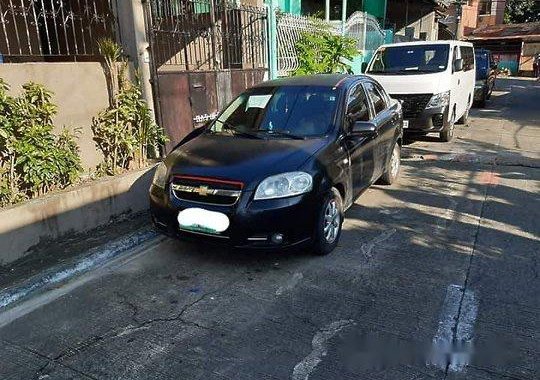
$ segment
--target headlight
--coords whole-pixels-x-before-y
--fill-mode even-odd
[[[157,166],[153,179],[153,185],[164,189],[167,181],[168,170],[166,165],[162,162]]]
[[[311,191],[313,187],[313,181],[312,176],[304,172],[290,172],[268,177],[262,181],[257,188],[254,199],[256,200],[280,198],[302,194]]]
[[[446,91],[448,92],[438,93],[440,94],[434,94],[431,99],[426,108],[436,108],[443,107],[447,106],[450,102],[450,91]]]

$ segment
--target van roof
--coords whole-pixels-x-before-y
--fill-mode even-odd
[[[382,45],[381,48],[385,47],[402,46],[427,45],[449,45],[453,46],[455,45],[464,46],[468,46],[473,47],[473,44],[469,42],[460,41],[454,40],[436,40],[434,41],[420,41],[408,42],[404,42],[389,44]]]

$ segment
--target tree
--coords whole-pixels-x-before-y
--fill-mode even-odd
[[[325,73],[342,73],[350,71],[350,67],[345,61],[351,61],[358,53],[354,39],[332,34],[329,30],[320,30],[316,32],[303,33],[301,37],[297,42],[295,46],[299,62],[299,67],[294,73],[294,75],[307,75]]]
[[[504,19],[505,23],[519,23],[536,22],[540,21],[540,2],[533,0],[507,0],[506,10]]]

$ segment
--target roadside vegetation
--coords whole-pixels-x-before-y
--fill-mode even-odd
[[[59,109],[53,101],[53,93],[42,85],[31,82],[24,85],[21,96],[11,96],[9,84],[0,77],[0,207],[5,207],[44,195],[52,191],[63,189],[79,182],[83,171],[77,139],[79,130],[63,128],[58,132],[53,121]],[[151,112],[143,98],[139,81],[131,82],[127,76],[127,62],[122,59],[122,51],[114,41],[102,40],[100,46],[104,59],[104,69],[107,79],[109,94],[109,106],[93,119],[92,129],[96,146],[103,154],[104,160],[90,176],[114,175],[132,169],[144,167],[148,163],[148,159],[159,157],[161,145],[168,141],[163,131],[153,120]]]
[[[321,28],[316,32],[311,32],[303,33],[295,45],[299,62],[299,68],[295,71],[293,75],[306,75],[330,73],[345,73],[350,72],[351,68],[346,62],[352,60],[358,53],[355,42],[353,39],[331,33],[327,28]]]
[[[8,94],[10,87],[4,80],[0,79],[0,208],[46,194],[51,191],[64,188],[77,181],[82,170],[76,134],[65,128],[59,133],[54,133],[53,119],[57,112],[57,106],[52,102],[53,94],[41,85],[30,82],[23,86],[23,93],[17,97],[13,97]]]
[[[153,120],[150,109],[142,98],[141,86],[138,77],[133,84],[127,77],[128,63],[122,58],[123,54],[120,46],[110,39],[105,39],[99,42],[100,51],[104,58],[104,69],[107,79],[109,94],[109,107],[98,115],[93,121],[92,128],[96,144],[103,154],[105,160],[97,167],[97,173],[103,175],[113,175],[126,170],[145,166],[149,158],[155,158],[159,156],[159,149],[167,140],[163,130]]]

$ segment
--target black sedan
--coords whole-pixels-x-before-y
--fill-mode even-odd
[[[327,254],[336,247],[341,233],[344,212],[362,192],[377,180],[390,185],[399,175],[403,118],[400,103],[391,99],[377,82],[365,76],[340,75],[321,75],[280,79],[262,83],[238,96],[215,120],[204,127],[195,130],[178,145],[157,168],[150,192],[152,218],[156,226],[166,233],[177,237],[226,242],[234,247],[251,248],[284,248],[308,244],[318,254]]]

